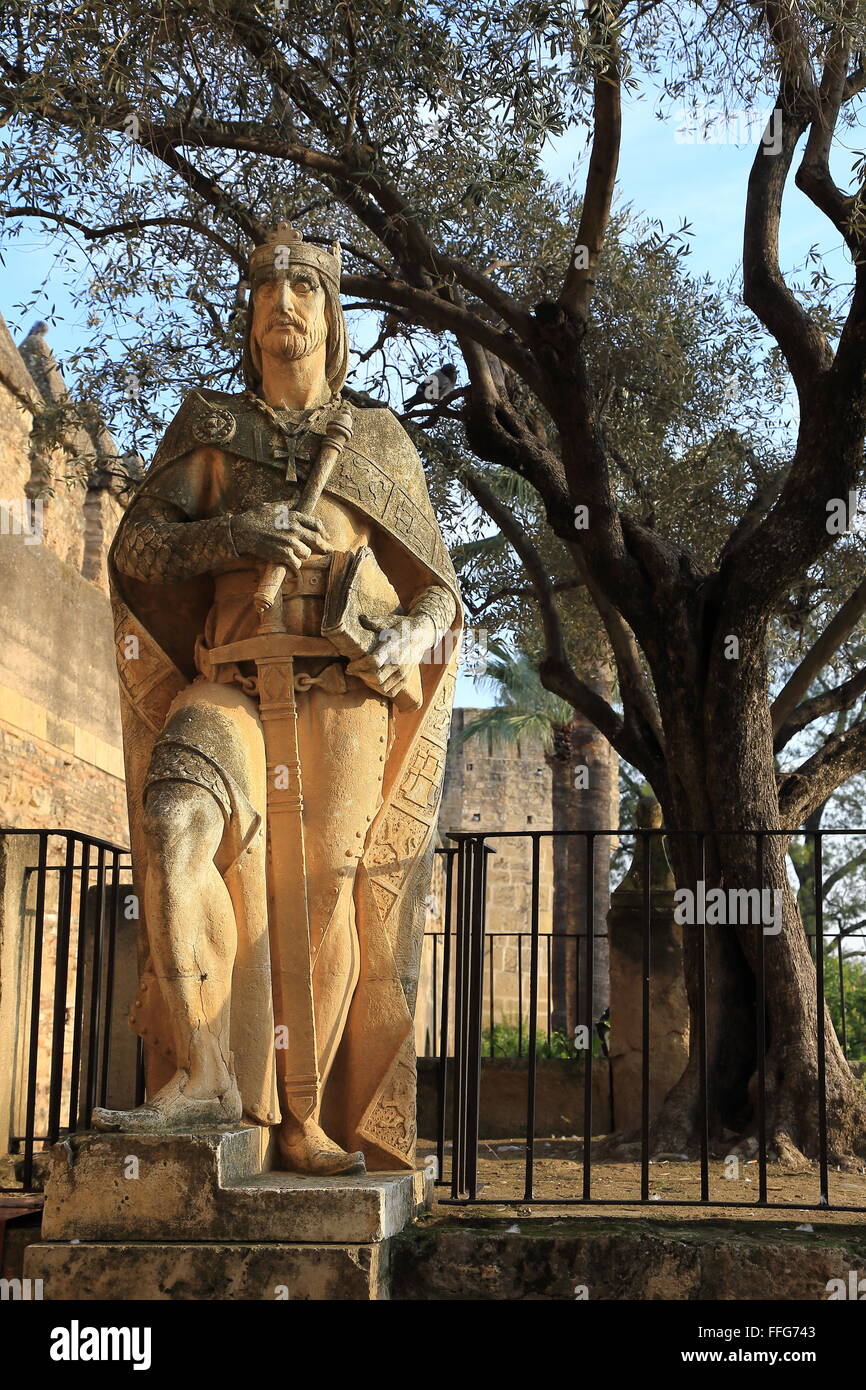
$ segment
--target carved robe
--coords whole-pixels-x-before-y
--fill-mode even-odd
[[[242,581],[232,563],[215,564],[213,571],[171,583],[131,577],[117,565],[117,553],[145,497],[169,502],[187,522],[220,518],[269,500],[293,503],[325,428],[327,412],[296,449],[245,398],[205,390],[186,397],[120,527],[109,560],[115,621],[135,881],[142,904],[147,851],[141,828],[143,792],[148,779],[159,775],[160,742],[170,710],[172,727],[188,716],[193,726],[200,705],[233,722],[235,758],[248,739],[249,758],[232,768],[220,764],[219,742],[198,738],[194,779],[202,783],[202,767],[213,761],[214,795],[230,802],[236,837],[217,864],[231,896],[239,935],[232,984],[231,1045],[246,1118],[264,1126],[278,1121],[274,1080],[274,1025],[269,964],[262,794],[250,793],[246,764],[261,763],[261,728],[240,672],[209,669],[208,649],[244,633],[231,630],[232,614],[249,612],[234,592]],[[425,585],[440,584],[454,596],[457,613],[451,631],[421,666],[423,704],[405,712],[386,701],[380,793],[370,808],[346,890],[352,895],[360,952],[360,973],[325,1091],[320,1123],[346,1150],[363,1149],[370,1170],[413,1167],[415,1136],[415,1062],[412,1020],[458,652],[461,604],[454,572],[431,506],[419,457],[392,413],[382,409],[354,410],[354,432],[325,492],[373,523],[377,555],[406,610]],[[132,1014],[133,1025],[146,1042],[149,1092],[158,1088],[176,1068],[164,1002],[148,956],[146,923],[142,923],[140,986]],[[302,767],[303,780],[328,778],[328,767]],[[385,698],[368,693],[378,709]]]

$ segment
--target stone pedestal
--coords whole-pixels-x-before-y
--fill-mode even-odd
[[[631,867],[612,897],[608,918],[610,977],[610,1051],[612,1075],[614,1129],[628,1133],[640,1129],[642,1110],[643,951],[645,930],[644,873],[645,842],[637,845]],[[650,838],[651,915],[650,920],[650,1121],[655,1118],[665,1098],[687,1067],[689,1048],[689,1009],[683,970],[682,929],[674,919],[675,881],[666,856],[663,838],[656,836]],[[653,798],[642,798],[638,805],[637,825],[645,829],[660,828],[662,811]]]
[[[97,1134],[75,1136],[53,1149],[40,1244],[27,1248],[24,1274],[43,1279],[45,1300],[204,1299],[388,1299],[390,1239],[431,1205],[432,1178],[421,1172],[314,1178],[261,1170],[259,1129],[241,1126],[168,1137]]]

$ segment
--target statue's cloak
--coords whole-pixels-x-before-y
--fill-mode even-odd
[[[355,879],[354,892],[362,969],[326,1092],[321,1123],[346,1149],[363,1148],[371,1170],[414,1165],[416,1072],[412,1021],[457,662],[462,608],[455,574],[429,499],[421,462],[405,431],[388,409],[354,409],[354,433],[326,489],[364,513],[379,529],[379,555],[404,605],[424,586],[438,582],[455,594],[458,617],[434,656],[421,665],[423,704],[415,711],[392,710],[394,730],[384,772],[383,803],[369,829]],[[141,828],[143,787],[153,747],[175,696],[195,678],[194,648],[212,602],[213,580],[207,575],[179,583],[142,583],[121,573],[115,561],[117,547],[143,496],[166,495],[165,487],[210,448],[278,472],[282,480],[300,480],[322,439],[311,435],[293,458],[276,460],[274,427],[242,397],[204,390],[187,396],[122,520],[108,560],[116,636],[134,877],[143,914],[146,847]],[[267,931],[261,927],[267,885],[251,880],[248,857],[242,854],[225,875],[238,918],[239,941],[232,1004],[232,1049],[246,1117],[262,1125],[275,1121],[274,1036]],[[142,921],[140,966],[151,987],[140,993],[132,1013],[133,1028],[145,1038],[149,1092],[157,1088],[175,1068],[165,1007],[148,959],[146,924]],[[198,509],[186,507],[191,520],[221,514],[212,497],[202,496]]]

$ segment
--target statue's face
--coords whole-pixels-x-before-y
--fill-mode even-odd
[[[328,328],[325,306],[326,298],[320,279],[315,270],[304,267],[290,267],[288,271],[260,285],[253,294],[253,319],[251,341],[254,360],[264,354],[290,362],[307,356],[327,340]]]

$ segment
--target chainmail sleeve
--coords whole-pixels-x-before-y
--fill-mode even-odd
[[[186,520],[179,508],[158,497],[142,497],[127,520],[118,541],[115,560],[118,569],[130,578],[147,582],[170,582],[179,581],[208,572],[217,564],[237,558],[231,531],[231,519],[228,515],[195,521]]]
[[[412,602],[410,612],[412,617],[426,616],[434,623],[437,643],[451,627],[457,612],[457,604],[453,595],[444,585],[434,584],[421,591]]]

